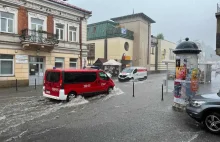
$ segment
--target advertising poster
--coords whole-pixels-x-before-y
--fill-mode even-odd
[[[176,78],[174,84],[174,102],[181,104],[184,104],[185,103],[186,93],[186,89],[185,82],[187,74],[187,59],[182,57],[177,57],[176,62]]]
[[[192,69],[191,78],[191,91],[194,92],[198,91],[198,69]]]

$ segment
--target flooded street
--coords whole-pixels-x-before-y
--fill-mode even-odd
[[[209,140],[208,136],[212,136],[212,140],[216,140],[220,138],[206,132],[203,127],[196,123],[185,113],[175,112],[171,109],[173,98],[172,94],[165,94],[163,103],[161,100],[161,86],[163,75],[162,73],[157,75],[151,75],[147,80],[135,82],[135,97],[133,97],[132,90],[133,82],[125,82],[121,83],[116,80],[116,87],[112,93],[108,95],[105,94],[87,98],[79,96],[71,102],[67,103],[63,101],[56,101],[47,99],[42,96],[40,88],[36,91],[15,93],[13,97],[0,97],[0,141],[17,141],[21,142],[30,141],[79,141],[131,141],[183,141]]]

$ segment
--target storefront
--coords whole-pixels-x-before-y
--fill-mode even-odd
[[[40,52],[36,55],[36,51],[20,50],[8,50],[0,49],[0,88],[5,87],[11,87],[15,86],[16,79],[19,86],[28,86],[35,85],[35,79],[36,81],[36,85],[43,85],[43,79],[46,69],[52,69],[53,67],[60,68],[79,68],[79,60],[77,55],[75,55],[68,53],[56,53]]]

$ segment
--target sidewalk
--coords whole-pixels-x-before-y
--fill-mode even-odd
[[[36,95],[36,93],[38,94],[42,92],[42,86],[36,86],[36,88],[35,90],[35,86],[29,86],[25,87],[19,87],[17,88],[18,90],[16,91],[16,87],[8,88],[0,88],[0,97],[7,96],[5,95],[10,96],[14,95],[12,96],[18,96],[15,94],[22,94],[26,93],[31,94],[29,93],[33,94],[30,92],[34,92]]]

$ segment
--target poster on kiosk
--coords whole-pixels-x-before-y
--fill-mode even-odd
[[[198,60],[197,55],[178,55],[176,58],[176,77],[174,83],[174,102],[180,104],[185,105],[190,97],[194,96],[198,90]]]

